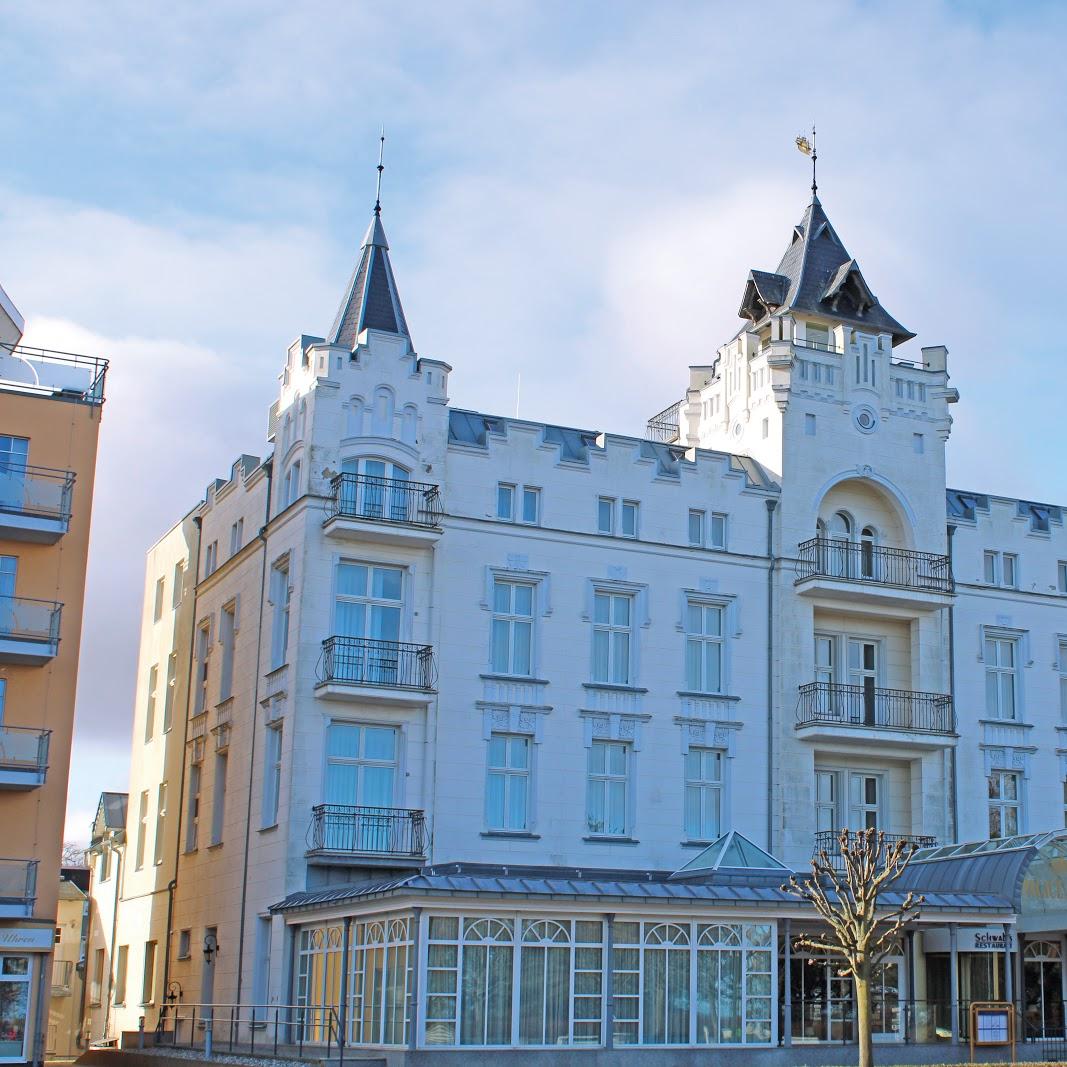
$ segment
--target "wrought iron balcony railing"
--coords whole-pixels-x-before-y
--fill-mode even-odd
[[[426,850],[425,816],[422,810],[330,804],[314,806],[307,839],[309,851],[423,857]]]
[[[423,690],[431,690],[437,679],[432,647],[408,643],[360,638],[335,636],[326,639],[323,643],[318,676],[322,683],[336,682],[365,686],[374,686]]]
[[[796,578],[798,582],[811,577],[825,577],[904,588],[926,592],[951,593],[955,590],[950,559],[946,556],[878,545],[871,542],[855,542],[829,538],[815,537],[799,545]]]
[[[0,595],[0,638],[5,638],[54,643],[59,641],[61,611],[62,605],[55,602],[21,597]]]
[[[680,414],[682,407],[686,404],[686,400],[682,399],[665,409],[647,421],[646,438],[652,441],[664,443],[670,443],[678,438],[680,426]]]
[[[812,854],[812,858],[819,858],[820,854],[825,852],[830,866],[836,870],[844,870],[844,860],[840,852],[839,843],[839,830],[816,831]],[[937,841],[935,837],[924,835],[906,835],[885,833],[884,837],[887,845],[892,846],[901,841],[909,842],[916,849],[936,847]]]
[[[949,695],[831,682],[815,682],[800,686],[796,714],[798,727],[820,724],[863,727],[933,733],[952,733],[955,724]]]
[[[36,898],[37,875],[38,861],[26,859],[0,858],[0,908],[15,906],[31,910]]]
[[[50,737],[51,731],[47,730],[9,726],[0,726],[0,771],[26,771],[35,772],[43,775],[47,768]]]
[[[327,518],[341,517],[391,523],[424,528],[437,528],[440,523],[442,508],[439,487],[433,484],[344,473],[334,477],[331,483],[331,494]]]
[[[69,522],[74,481],[74,472],[4,462],[0,462],[0,513],[10,513]]]

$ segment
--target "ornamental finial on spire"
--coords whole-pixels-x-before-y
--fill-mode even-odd
[[[813,200],[817,195],[816,170],[817,153],[816,148],[816,132],[815,125],[813,122],[810,141],[804,134],[797,137],[795,142],[798,149],[801,153],[810,157],[812,162],[812,188]]]
[[[374,209],[375,216],[380,216],[381,210],[380,198],[381,188],[382,174],[384,170],[384,145],[385,141],[384,124],[381,129],[380,138],[379,159],[377,169],[376,199]]]

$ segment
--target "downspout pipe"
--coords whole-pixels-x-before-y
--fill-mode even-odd
[[[188,643],[190,663],[187,681],[187,697],[184,711],[181,756],[181,769],[179,785],[173,877],[169,884],[168,916],[165,943],[162,996],[165,998],[169,988],[174,914],[173,904],[177,889],[185,808],[186,773],[188,737],[188,713],[192,679],[193,663],[192,651],[195,639],[197,597],[199,581],[202,532],[202,517],[194,516],[193,521],[196,531],[192,592],[193,602],[190,612]]]
[[[239,1008],[242,1003],[244,955],[248,876],[252,818],[252,800],[256,747],[263,640],[263,627],[264,609],[268,594],[266,586],[267,578],[267,532],[269,527],[273,479],[273,463],[268,461],[266,465],[266,505],[263,525],[258,534],[261,545],[261,566],[258,620],[256,633],[257,643],[255,675],[251,713],[251,738],[249,748],[248,781],[241,883],[241,897],[238,933],[238,951],[235,1001]]]
[[[952,842],[959,841],[959,821],[956,747],[952,746],[948,748],[949,772],[950,809],[952,825]],[[957,731],[956,713],[954,615],[954,606],[950,603],[948,610],[948,651],[950,707],[953,718],[953,730]],[[956,527],[950,523],[947,528],[947,542],[950,574],[953,574],[953,549]]]
[[[776,724],[774,710],[774,664],[775,660],[774,643],[774,587],[777,558],[774,553],[774,514],[779,500],[771,498],[766,501],[767,515],[767,534],[766,555],[768,559],[767,607],[767,662],[766,685],[767,707],[766,718],[767,740],[766,744],[767,804],[767,824],[766,831],[767,849],[773,855],[775,851],[774,832],[774,798],[773,791],[774,773],[773,769],[775,752],[774,733]]]

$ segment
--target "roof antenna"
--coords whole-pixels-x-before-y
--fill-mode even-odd
[[[810,141],[806,136],[801,135],[796,138],[796,146],[801,153],[810,157],[812,162],[812,188],[813,200],[817,195],[816,168],[817,155],[816,146],[816,129],[813,121]]]
[[[377,175],[376,198],[374,213],[376,216],[380,216],[381,210],[380,198],[382,175],[384,168],[384,145],[385,141],[384,124],[381,129],[380,140],[379,161],[377,167]]]

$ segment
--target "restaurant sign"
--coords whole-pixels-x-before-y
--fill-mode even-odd
[[[1008,938],[1008,951],[1015,951],[1017,947],[1014,930],[1008,936],[1002,927],[993,926],[973,927],[960,926],[957,931],[957,952],[1005,952],[1005,942]],[[932,929],[924,933],[924,951],[929,952],[950,952],[949,934],[947,929]]]

